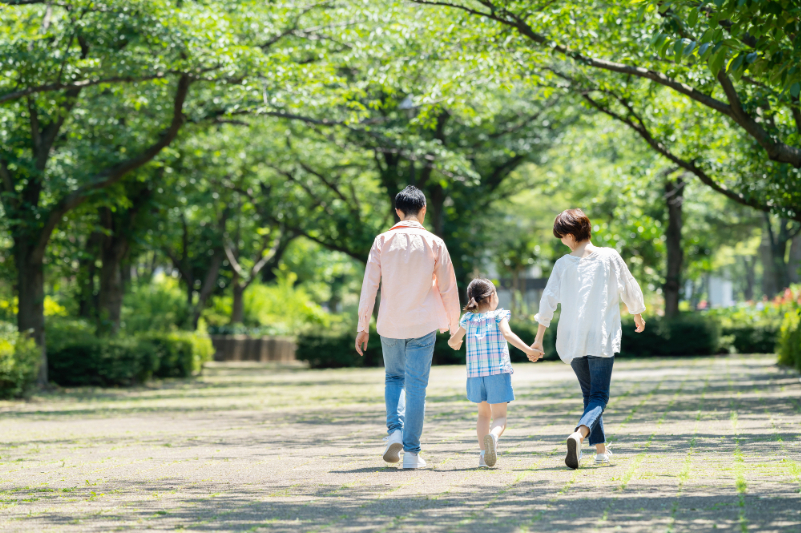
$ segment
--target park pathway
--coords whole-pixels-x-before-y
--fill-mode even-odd
[[[572,472],[563,466],[564,439],[581,410],[578,386],[569,367],[560,363],[517,364],[514,379],[517,400],[510,407],[510,428],[502,439],[498,464],[495,469],[477,469],[474,407],[464,399],[464,368],[435,366],[431,374],[423,451],[431,469],[407,472],[383,463],[383,373],[381,369],[314,371],[288,367],[214,365],[193,382],[170,381],[151,388],[78,390],[34,398],[31,402],[0,402],[0,531],[123,531],[127,530],[369,532],[419,531],[432,532],[618,531],[625,532],[733,531],[801,531],[801,383],[797,374],[778,368],[769,356],[733,356],[729,357],[622,360],[616,362],[611,401],[605,417],[615,453],[612,466],[595,467],[587,447],[582,468]]]

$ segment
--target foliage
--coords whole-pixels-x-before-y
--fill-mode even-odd
[[[204,363],[211,361],[214,354],[214,349],[210,339],[207,335],[190,332],[172,331],[174,332],[147,333],[139,338],[155,348],[158,365],[154,372],[155,377],[188,377],[201,371]]]
[[[713,355],[718,352],[720,333],[719,325],[714,321],[698,314],[683,315],[673,319],[654,317],[649,319],[646,329],[641,333],[636,333],[633,320],[627,319],[623,321],[620,356],[625,357]]]
[[[275,335],[289,335],[315,328],[326,329],[333,320],[332,316],[324,312],[320,306],[316,304],[304,288],[294,286],[297,276],[294,272],[280,271],[275,282],[270,284],[253,284],[244,295],[245,326],[267,328]],[[217,331],[229,322],[231,306],[231,296],[213,298],[212,305],[203,315],[210,327]]]
[[[795,367],[796,370],[801,371],[801,305],[796,310],[787,312],[781,327],[778,345],[779,364]]]
[[[158,368],[159,362],[156,346],[149,342],[132,337],[114,338],[110,339],[106,338],[89,337],[64,344],[57,349],[49,350],[48,362],[51,380],[62,386],[129,386],[145,382],[150,379]]]
[[[123,330],[129,334],[133,334],[150,331],[170,331],[177,328],[183,328],[188,325],[190,313],[184,293],[179,289],[177,279],[161,274],[146,283],[135,283],[127,292],[123,301],[122,324]]]
[[[297,343],[297,348],[295,356],[297,360],[308,362],[310,367],[316,369],[354,367],[376,367],[383,366],[383,358],[381,348],[380,338],[374,328],[370,333],[370,338],[367,349],[362,357],[355,351],[353,334],[330,335],[314,334],[299,335]]]
[[[11,324],[3,322],[0,326],[0,398],[12,398],[24,395],[35,381],[38,373],[41,351],[36,345],[35,341],[26,334],[17,332],[15,327]]]

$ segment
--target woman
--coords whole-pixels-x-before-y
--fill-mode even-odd
[[[608,402],[614,355],[620,351],[621,329],[619,302],[623,301],[634,318],[637,333],[644,331],[645,323],[641,315],[645,308],[642,291],[621,257],[614,249],[594,246],[591,242],[591,221],[579,208],[562,211],[554,220],[553,234],[572,250],[556,262],[542,297],[537,318],[539,328],[532,349],[541,351],[544,332],[549,327],[558,303],[562,305],[557,330],[556,349],[562,361],[571,365],[579,381],[583,395],[584,411],[574,431],[567,439],[566,465],[573,469],[579,468],[581,458],[581,444],[589,435],[589,443],[596,446],[595,464],[607,463],[612,452],[607,447],[602,418],[602,414]]]

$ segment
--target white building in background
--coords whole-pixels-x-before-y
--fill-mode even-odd
[[[732,281],[718,276],[708,276],[708,284],[709,306],[713,308],[718,307],[728,307],[733,306],[735,302],[733,296],[733,285]]]
[[[521,290],[522,296],[522,303],[523,309],[519,308],[515,310],[518,315],[522,312],[528,315],[533,315],[537,313],[543,290],[547,283],[547,278],[542,278],[542,269],[538,266],[533,266],[524,272],[519,283],[524,288]],[[485,274],[487,278],[501,282],[497,288],[499,300],[499,307],[509,310],[512,310],[513,284],[513,279],[501,276],[492,264]],[[519,316],[515,318],[523,318]]]

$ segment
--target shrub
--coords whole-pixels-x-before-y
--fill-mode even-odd
[[[155,348],[158,365],[153,374],[158,377],[188,377],[201,371],[204,363],[212,360],[214,349],[211,341],[207,335],[189,332],[176,331],[167,333],[150,333],[144,335],[140,338],[149,343]]]
[[[781,327],[780,334],[780,338],[778,342],[778,363],[784,365],[794,367],[801,372],[801,305],[799,308],[795,310],[787,312]]]
[[[10,398],[19,397],[26,394],[37,378],[41,356],[41,351],[36,345],[34,340],[28,336],[17,332],[14,325],[3,322],[0,326],[0,398]]]
[[[152,377],[159,364],[158,353],[155,345],[143,339],[133,338],[99,338],[91,337],[64,344],[57,349],[48,350],[48,367],[51,380],[63,386],[127,386],[144,382]]]
[[[720,330],[716,321],[702,315],[695,314],[669,319],[654,317],[648,319],[646,329],[641,333],[636,333],[633,319],[625,319],[622,325],[621,356],[637,357],[650,356],[711,355],[717,353],[719,345]]]
[[[773,325],[747,325],[736,327],[724,327],[721,332],[722,336],[730,339],[728,344],[738,353],[744,354],[765,353],[775,353],[776,346],[779,334],[779,328]]]
[[[179,287],[178,280],[168,276],[158,275],[152,282],[144,284],[135,284],[126,292],[123,303],[121,325],[123,330],[130,334],[157,331],[167,331],[183,327],[190,322],[190,311],[185,292]]]
[[[298,338],[296,353],[296,359],[308,362],[311,368],[319,368],[370,367],[378,367],[383,366],[383,358],[381,347],[380,338],[375,330],[371,329],[367,350],[362,358],[355,350],[355,334],[329,335],[319,335],[315,334],[301,335]]]

